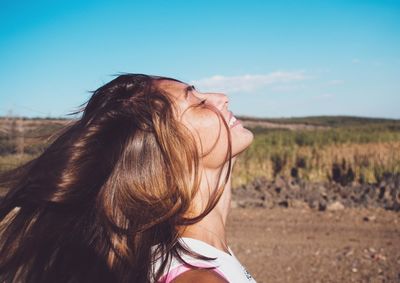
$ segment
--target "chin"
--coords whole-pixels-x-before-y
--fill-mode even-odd
[[[231,155],[235,156],[239,154],[244,151],[250,146],[254,139],[254,135],[250,130],[243,128],[243,129],[239,136],[235,140],[232,140],[233,152],[233,154]]]

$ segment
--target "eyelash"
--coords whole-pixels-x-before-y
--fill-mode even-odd
[[[203,100],[198,104],[200,105],[204,105],[207,99],[205,99]]]

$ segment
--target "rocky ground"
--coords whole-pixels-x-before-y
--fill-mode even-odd
[[[311,183],[303,180],[294,178],[286,179],[279,177],[272,181],[267,180],[261,177],[245,185],[233,189],[232,204],[233,207],[260,207],[264,208],[285,207],[294,207],[301,208],[308,207],[318,211],[333,210],[339,210],[345,208],[382,208],[387,210],[400,211],[400,174],[385,174],[379,182],[374,184],[369,184],[349,183],[344,185],[340,183],[332,182]]]
[[[259,178],[244,186],[233,189],[231,212],[228,219],[228,237],[230,246],[242,263],[259,283],[264,282],[400,282],[400,175],[387,174],[377,184],[361,184],[349,183],[345,185],[333,182],[327,183],[311,183],[296,179],[285,179],[278,177],[274,182]]]
[[[271,209],[259,208],[232,208],[229,216],[227,225],[229,245],[239,259],[258,283],[273,282],[400,282],[400,213],[378,207],[374,208],[348,208],[333,210],[324,210],[312,209],[308,206],[285,208],[279,205]]]

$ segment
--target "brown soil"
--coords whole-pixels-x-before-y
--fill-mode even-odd
[[[379,209],[348,209],[320,212],[304,208],[276,208],[272,209],[252,208],[233,208],[230,212],[227,225],[229,245],[238,258],[258,283],[267,282],[400,282],[400,213]]]

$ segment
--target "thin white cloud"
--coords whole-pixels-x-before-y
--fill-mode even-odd
[[[271,86],[271,90],[275,92],[292,92],[297,91],[303,89],[305,89],[306,86],[304,84],[292,83],[290,84],[279,84]]]
[[[361,60],[357,58],[353,58],[351,62],[353,63],[351,64],[357,64],[361,63]]]
[[[289,85],[299,81],[303,81],[311,77],[305,75],[304,71],[294,71],[290,72],[280,71],[276,71],[266,74],[250,74],[235,76],[227,76],[217,75],[210,77],[192,81],[191,83],[201,91],[214,91],[230,93],[239,92],[251,92],[269,87],[280,87]]]
[[[383,66],[383,62],[379,60],[376,60],[372,62],[372,65],[376,67],[378,67]]]
[[[344,83],[344,80],[332,80],[328,82],[328,85],[340,85]]]
[[[335,95],[331,93],[324,93],[316,96],[314,96],[314,99],[329,99],[334,97]]]

